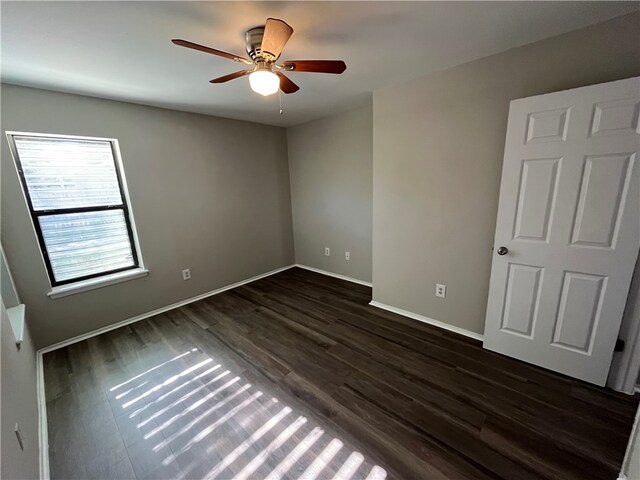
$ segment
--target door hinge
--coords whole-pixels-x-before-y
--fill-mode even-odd
[[[625,341],[621,339],[617,339],[616,342],[614,350],[614,352],[622,352],[624,349],[625,345]]]

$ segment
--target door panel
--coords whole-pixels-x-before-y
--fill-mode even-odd
[[[568,108],[531,113],[528,116],[528,123],[526,141],[525,143],[539,143],[559,141],[564,141],[566,138],[569,112]]]
[[[542,274],[542,268],[516,264],[509,264],[508,278],[505,299],[505,305],[503,313],[502,330],[508,332],[528,337],[531,337],[533,330],[538,309],[539,301],[540,286]]]
[[[640,78],[626,80],[511,101],[505,148],[484,342],[486,348],[600,385],[605,384],[640,243],[640,177],[636,160],[639,150]],[[509,250],[504,256],[496,253],[501,245]]]
[[[633,167],[633,154],[618,155],[598,156],[586,157],[574,226],[573,231],[572,244],[588,245],[609,248],[613,248],[613,242],[621,220],[621,216],[628,194],[628,187]]]
[[[594,111],[591,134],[593,136],[639,133],[638,129],[639,125],[638,121],[640,110],[640,101],[636,98],[618,100],[596,103],[594,107]]]
[[[514,238],[543,241],[547,241],[552,208],[555,200],[557,180],[558,165],[561,159],[556,158],[552,159],[528,159],[523,162],[516,220]]]
[[[605,287],[606,277],[565,271],[564,276],[559,309],[554,330],[553,345],[563,348],[568,348],[583,353],[589,353],[592,345],[594,331],[600,318],[600,314]]]

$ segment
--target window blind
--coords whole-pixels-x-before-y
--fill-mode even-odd
[[[63,137],[15,135],[13,139],[20,176],[28,197],[28,201],[49,274],[54,285],[67,283],[137,267],[137,262],[130,221],[114,154],[115,145],[110,140],[94,140]]]

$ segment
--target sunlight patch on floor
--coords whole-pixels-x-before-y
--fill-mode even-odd
[[[333,437],[323,446],[320,441],[328,433],[325,427],[309,425],[308,417],[300,415],[285,423],[294,411],[290,406],[282,405],[276,396],[268,395],[259,390],[252,392],[252,383],[242,383],[241,375],[228,379],[232,370],[223,369],[222,363],[211,366],[214,361],[210,356],[203,359],[202,352],[195,348],[159,364],[109,389],[113,393],[139,379],[143,382],[117,394],[115,398],[124,410],[139,403],[126,417],[142,434],[142,441],[148,442],[149,455],[165,452],[161,464],[167,466],[175,462],[181,464],[188,463],[188,468],[179,478],[188,478],[190,473],[201,467],[200,461],[212,461],[198,477],[209,479],[232,477],[236,480],[247,480],[258,476],[271,480],[295,478],[302,480],[315,480],[331,478],[335,480],[352,480],[356,478],[370,480],[386,480],[387,471],[380,466],[365,463],[365,457],[358,451],[346,451],[339,455],[346,445],[340,439]],[[195,454],[189,452],[196,447]]]
[[[195,348],[190,351],[177,356],[169,360],[151,368],[145,371],[140,374],[135,376],[130,379],[111,388],[110,391],[112,392],[129,383],[147,374],[181,358],[186,356],[193,352],[197,351],[197,348]]]

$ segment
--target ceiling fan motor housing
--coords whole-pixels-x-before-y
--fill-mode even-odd
[[[255,61],[264,59],[266,61],[272,61],[276,59],[272,57],[270,58],[270,54],[263,54],[261,50],[262,41],[265,28],[264,26],[259,26],[253,28],[249,30],[245,33],[246,45],[246,50],[251,59],[255,62]]]

